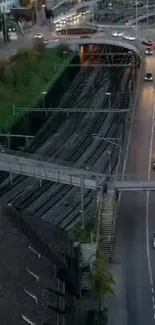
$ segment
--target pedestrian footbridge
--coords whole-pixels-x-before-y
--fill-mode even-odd
[[[114,178],[116,177],[111,177],[110,181],[105,175],[82,169],[78,169],[62,165],[56,161],[49,161],[47,157],[41,157],[27,154],[19,152],[15,152],[11,150],[7,150],[0,153],[0,170],[9,172],[13,174],[22,174],[26,176],[38,178],[47,180],[55,182],[67,184],[73,186],[82,186],[89,189],[94,190],[101,188],[106,184],[110,183],[110,187],[118,191],[155,191],[155,181],[124,181],[115,181]]]
[[[115,189],[119,191],[131,191],[129,192],[136,191],[155,191],[155,181],[116,181],[114,185]]]

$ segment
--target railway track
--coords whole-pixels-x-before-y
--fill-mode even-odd
[[[92,137],[92,133],[97,133],[104,124],[106,126],[104,136],[111,137],[116,134],[119,123],[121,123],[121,119],[115,123],[116,115],[114,114],[107,119],[106,114],[99,114],[90,119],[87,114],[70,114],[69,119],[68,120],[65,113],[56,113],[49,119],[56,122],[53,127],[53,123],[50,131],[49,128],[50,122],[47,122],[40,134],[45,134],[40,141],[32,142],[30,145],[30,151],[39,153],[43,155],[49,156],[49,159],[57,159],[64,160],[71,164],[76,164],[80,167],[84,167],[89,165],[90,168],[96,165],[104,154],[110,147],[113,164],[112,168],[114,169],[116,164],[118,155],[117,154],[115,148],[106,143],[100,142],[95,146]],[[80,217],[80,194],[76,200],[73,199],[77,192],[77,189],[66,185],[51,183],[47,181],[42,181],[42,186],[40,189],[38,182],[22,176],[16,176],[13,180],[12,186],[9,185],[1,186],[0,191],[1,199],[7,203],[11,200],[15,206],[22,210],[28,209],[32,214],[49,221],[49,218],[55,223],[64,228],[69,229],[72,223]],[[93,95],[90,88],[88,90],[88,79],[90,79],[89,73],[84,75],[84,79],[86,84],[87,89],[81,88],[80,89],[81,96],[78,92],[77,101],[71,99],[71,91],[66,94],[64,101],[65,105],[73,105],[74,101],[74,107],[80,107],[79,104],[90,106]],[[85,190],[84,193],[84,199],[85,209],[88,210],[92,204],[94,197],[93,191]],[[105,85],[101,83],[103,76],[96,78],[94,74],[94,85],[96,93]],[[69,151],[63,149],[64,143],[68,143],[75,133],[75,130],[79,136],[75,137],[74,146],[71,146]],[[50,215],[59,205],[59,218],[57,217],[51,219]],[[106,158],[102,168],[102,172],[107,170],[108,159]],[[102,107],[107,105],[107,98],[100,103],[101,107]],[[78,83],[76,79],[73,84],[73,90],[77,89]],[[59,135],[56,139],[53,139],[53,133],[59,131]],[[124,103],[128,103],[128,98],[124,98]],[[78,128],[75,129],[75,121],[78,123]],[[117,99],[112,96],[111,101],[113,102]],[[69,197],[71,200],[70,205],[68,205]],[[84,153],[89,150],[89,154]],[[87,129],[83,131],[86,126],[87,124]],[[61,203],[62,208],[60,208],[60,201]],[[62,124],[62,119],[64,120]]]

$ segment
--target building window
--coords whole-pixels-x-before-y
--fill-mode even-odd
[[[59,325],[59,317],[60,319],[59,315],[60,316],[58,312],[57,314],[57,325]]]
[[[59,309],[64,311],[65,307],[65,300],[61,295],[59,298]]]

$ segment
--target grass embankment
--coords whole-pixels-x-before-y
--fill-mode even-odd
[[[56,74],[65,60],[67,55],[62,53],[64,52],[59,49],[45,49],[43,50],[38,47],[36,47],[29,49],[23,49],[19,50],[18,54],[14,60],[11,60],[7,58],[0,58],[0,127],[8,126],[9,123],[12,122],[15,117],[13,117],[13,104],[16,107],[25,107],[29,105],[40,97],[41,93],[47,86],[49,82],[53,80]]]

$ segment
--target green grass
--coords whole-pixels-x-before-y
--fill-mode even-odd
[[[24,107],[29,106],[39,98],[42,91],[44,91],[50,81],[52,81],[62,66],[62,64],[66,62],[67,57],[59,54],[57,49],[45,49],[43,55],[36,55],[36,49],[27,49],[25,52],[27,52],[27,55],[25,55],[24,50],[21,50],[20,56],[12,62],[7,62],[7,59],[3,58],[0,58],[0,127],[7,127],[10,122],[17,117],[13,116],[13,104],[17,107]],[[19,113],[22,114],[22,111]]]

